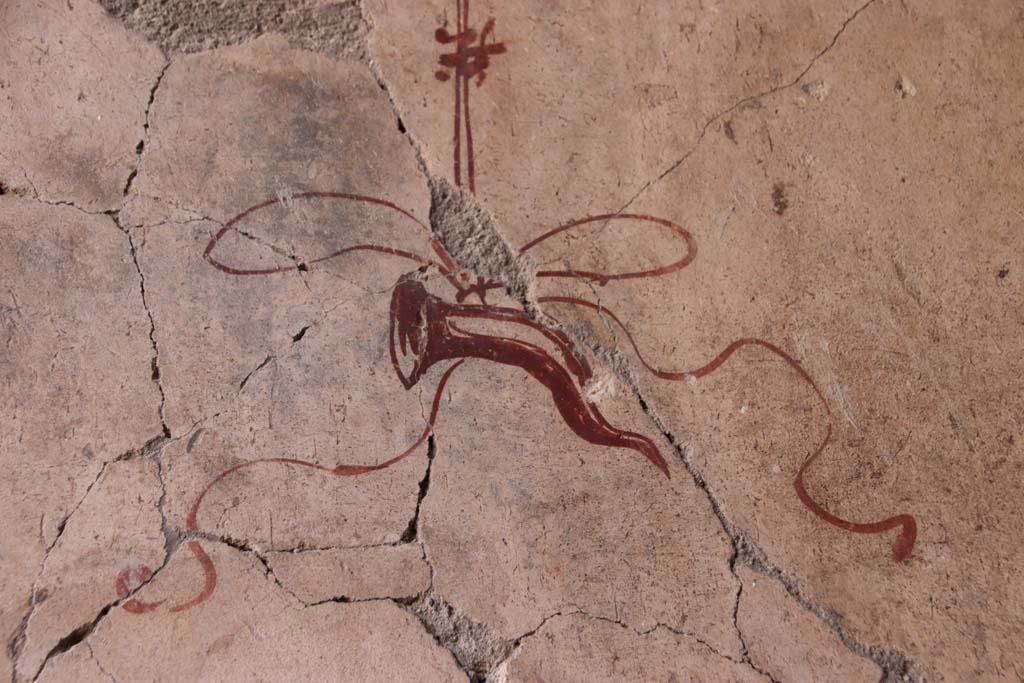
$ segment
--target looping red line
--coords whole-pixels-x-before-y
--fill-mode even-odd
[[[203,587],[198,594],[189,600],[169,608],[170,612],[174,613],[184,611],[200,604],[206,600],[214,593],[217,583],[217,575],[216,568],[212,560],[198,541],[192,540],[187,543],[189,549],[202,568],[204,579]]]
[[[465,361],[459,360],[448,367],[442,376],[436,389],[427,423],[422,433],[405,451],[386,461],[373,465],[340,465],[329,467],[314,462],[293,458],[278,457],[255,459],[239,463],[223,471],[206,486],[193,503],[186,520],[186,529],[190,532],[198,532],[197,518],[202,502],[211,489],[231,474],[258,464],[275,463],[309,468],[336,476],[356,476],[385,469],[397,463],[413,453],[432,433],[444,389],[454,370]],[[204,579],[203,586],[195,596],[188,600],[169,608],[169,612],[180,612],[196,606],[208,599],[215,591],[217,583],[217,572],[214,563],[198,541],[190,540],[187,546],[201,566]],[[162,603],[133,603],[123,606],[129,611],[139,613],[154,609]],[[123,572],[118,578],[119,591],[122,583],[127,584],[128,574]]]
[[[859,523],[846,520],[830,512],[811,497],[806,488],[804,478],[807,470],[821,455],[830,442],[833,429],[831,411],[827,400],[815,381],[796,359],[776,345],[758,338],[745,338],[734,341],[704,366],[691,371],[671,372],[658,369],[649,364],[640,351],[630,331],[620,319],[609,309],[589,301],[572,297],[548,296],[537,299],[541,303],[560,303],[585,307],[596,311],[612,320],[625,334],[639,361],[646,369],[659,378],[674,381],[684,380],[688,377],[701,378],[711,374],[718,369],[740,348],[750,345],[760,346],[781,359],[797,373],[805,383],[811,387],[825,411],[827,418],[825,435],[817,448],[802,464],[794,480],[794,487],[801,502],[820,519],[836,527],[855,533],[874,534],[897,528],[902,529],[891,547],[894,561],[902,561],[908,557],[914,546],[917,534],[917,525],[913,515],[901,514],[874,523]]]
[[[137,579],[141,585],[152,578],[154,572],[147,566],[143,565],[135,568],[126,568],[119,573],[115,581],[115,589],[118,596],[125,599],[132,593],[132,579]],[[125,611],[136,614],[140,614],[156,610],[164,601],[145,602],[135,598],[129,598],[121,605]]]
[[[410,252],[390,247],[375,245],[358,245],[338,250],[329,254],[306,261],[307,264],[319,263],[355,251],[374,251],[407,259],[422,265],[435,265],[443,274],[448,275],[458,270],[457,266],[428,226],[408,211],[394,203],[387,200],[366,195],[337,192],[302,192],[292,196],[289,201],[321,198],[326,199],[340,199],[375,204],[395,211],[411,220],[430,236],[430,244],[442,263],[438,264]],[[284,202],[283,198],[278,197],[264,201],[249,208],[236,215],[223,225],[209,242],[203,252],[203,258],[220,271],[234,275],[265,275],[298,270],[298,266],[258,269],[241,269],[226,265],[213,256],[213,252],[221,238],[229,232],[236,229],[239,223],[252,214],[265,208]]]
[[[686,267],[697,257],[697,244],[691,233],[681,226],[671,221],[646,214],[622,213],[592,216],[567,223],[546,232],[521,247],[520,252],[522,254],[544,241],[567,230],[589,223],[622,219],[649,222],[666,228],[681,237],[687,248],[686,254],[677,260],[664,266],[647,270],[611,274],[576,270],[549,270],[537,272],[537,277],[574,278],[581,278],[605,284],[610,281],[654,277],[660,276],[676,272]]]

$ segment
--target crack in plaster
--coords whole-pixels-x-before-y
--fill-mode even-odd
[[[527,299],[522,302],[525,311],[535,321],[561,330],[590,350],[632,389],[641,408],[670,444],[698,488],[704,492],[715,515],[730,541],[732,548],[729,567],[737,583],[737,601],[742,584],[734,571],[738,562],[782,583],[790,595],[805,609],[820,619],[850,651],[877,664],[882,669],[882,681],[887,682],[922,680],[918,667],[897,648],[862,644],[840,621],[838,616],[810,601],[796,582],[768,560],[744,532],[727,518],[720,503],[699,470],[690,462],[683,447],[646,401],[625,355],[616,349],[609,349],[582,334],[578,326],[561,324],[549,318],[531,297],[532,288],[528,285],[518,290]],[[460,267],[471,272],[493,272],[508,262],[501,257],[509,248],[506,242],[500,247],[486,251],[470,250],[452,256]],[[446,196],[446,202],[431,208],[431,226],[445,230],[467,212],[460,202],[472,202],[470,216],[481,210],[471,197],[461,194]],[[504,241],[497,231],[483,238],[474,235],[474,231],[490,230],[495,227],[492,220],[471,220],[461,225],[460,238],[470,237],[482,243],[496,244]],[[506,273],[505,282],[522,276],[521,272]],[[744,644],[744,662],[758,670],[746,653]],[[448,211],[454,212],[455,220],[443,214]],[[434,186],[441,183],[428,175]]]
[[[431,479],[431,473],[437,452],[435,438],[432,432],[428,437],[427,444],[427,456],[428,460],[424,475],[419,484],[417,499],[414,514],[400,540],[401,543],[410,543],[419,541],[419,523],[423,501],[429,491]]]
[[[533,274],[528,270],[524,273],[517,261],[510,262],[504,255],[513,252],[497,230],[493,218],[468,195],[446,191],[446,181],[433,175],[427,167],[420,146],[407,128],[402,125],[401,130],[414,150],[421,173],[425,176],[432,193],[431,226],[444,242],[449,226],[455,227],[457,239],[470,239],[479,244],[494,245],[490,250],[456,250],[452,255],[459,266],[471,272],[496,274],[500,281],[520,283],[525,274],[527,281],[516,287],[515,292],[528,315],[536,321],[561,330],[586,346],[632,389],[642,409],[670,444],[698,488],[704,492],[714,513],[732,545],[729,567],[738,585],[733,619],[743,650],[745,662],[760,674],[771,677],[756,667],[750,659],[736,619],[742,584],[734,569],[739,562],[768,577],[779,581],[794,600],[826,625],[850,651],[873,662],[882,669],[882,683],[924,680],[920,668],[897,648],[863,644],[841,622],[839,616],[812,602],[795,581],[769,560],[744,531],[731,522],[703,476],[689,460],[683,447],[646,401],[624,355],[616,349],[607,349],[594,340],[582,338],[578,326],[560,324],[548,317],[532,298]],[[817,53],[795,78],[785,84],[743,98],[706,121],[696,141],[684,154],[656,177],[643,185],[615,215],[625,212],[643,193],[679,168],[696,151],[714,122],[749,103],[795,86],[809,73],[813,66],[833,48],[851,23],[877,0],[868,0],[845,20],[827,45]],[[377,65],[371,59],[370,66],[381,87],[387,94],[396,118],[401,121],[397,104]],[[478,231],[494,231],[489,235],[479,236]],[[481,220],[477,217],[482,213],[486,218]]]
[[[503,641],[506,647],[506,654],[504,658],[491,664],[482,678],[471,678],[482,674],[469,667],[464,667],[474,683],[502,683],[507,675],[507,666],[521,653],[523,644],[538,633],[551,621],[558,618],[578,617],[613,624],[624,630],[641,637],[645,637],[659,630],[665,630],[677,636],[693,641],[715,656],[732,663],[748,666],[756,673],[774,683],[779,683],[746,660],[738,660],[720,652],[713,646],[694,634],[681,631],[663,623],[659,623],[648,629],[638,629],[618,619],[592,614],[573,604],[572,609],[557,611],[541,618],[536,626],[516,637]],[[446,649],[454,653],[454,649],[437,637],[431,629],[432,625],[425,622],[424,625]],[[455,612],[449,603],[441,601],[447,612]],[[455,619],[469,621],[466,617],[456,614]]]
[[[12,683],[19,683],[18,667],[27,639],[28,629],[38,603],[38,584],[45,572],[46,564],[52,551],[63,536],[69,521],[82,506],[104,474],[109,465],[139,457],[148,457],[161,448],[166,440],[164,435],[155,437],[139,448],[131,449],[112,459],[103,462],[98,472],[74,508],[64,515],[56,528],[57,532],[53,540],[45,546],[39,569],[33,582],[28,602],[29,608],[7,646],[9,658],[12,663]],[[58,644],[68,638],[64,637]]]
[[[95,653],[90,643],[84,643],[88,650],[90,657],[94,662],[101,673],[105,675],[107,678],[115,683],[118,683],[117,678],[104,668]]]
[[[645,400],[622,354],[615,349],[606,349],[584,338],[577,326],[561,326],[547,318],[535,303],[527,287],[514,292],[531,316],[548,325],[559,327],[592,348],[601,359],[632,388],[641,407],[671,445],[696,485],[705,493],[715,515],[732,543],[730,568],[739,585],[733,612],[733,621],[740,636],[745,663],[760,674],[774,680],[750,661],[745,642],[736,622],[742,586],[735,572],[736,563],[740,563],[765,576],[779,581],[795,601],[829,627],[849,650],[876,663],[882,668],[884,681],[922,680],[916,666],[897,649],[863,644],[842,624],[839,616],[812,602],[796,582],[770,561],[745,533],[729,521],[703,476],[688,459],[684,449]],[[140,291],[150,324],[150,339],[153,352],[153,379],[160,392],[160,414],[165,434],[153,441],[159,443],[155,455],[162,492],[159,505],[167,541],[164,560],[149,579],[133,589],[128,595],[104,606],[92,621],[70,632],[50,651],[33,680],[39,676],[53,657],[85,640],[113,607],[129,599],[157,576],[167,565],[182,539],[193,536],[220,543],[255,557],[275,583],[294,597],[294,593],[280,582],[263,555],[244,542],[209,534],[184,534],[169,527],[163,508],[166,492],[163,479],[162,446],[170,441],[170,432],[164,419],[165,392],[160,381],[159,358],[154,319],[146,301],[145,278],[137,257],[137,249],[130,232],[121,225],[117,211],[89,211],[65,201],[49,201],[40,197],[32,186],[36,200],[49,204],[71,207],[88,214],[108,214],[118,227],[128,235],[132,259],[140,278]],[[536,628],[511,641],[497,641],[507,654],[484,673],[464,667],[455,643],[445,644],[449,636],[439,635],[440,624],[432,617],[423,614],[446,615],[463,626],[454,628],[457,643],[459,628],[482,637],[494,647],[495,639],[486,632],[486,627],[456,613],[452,607],[433,593],[434,568],[427,557],[426,545],[420,541],[430,572],[430,589],[412,604],[403,604],[398,598],[389,598],[415,615],[439,644],[452,653],[471,681],[483,681],[480,676],[496,669],[509,660],[522,642],[531,637],[551,619],[576,613],[628,627],[619,621],[587,614],[583,611],[554,614],[544,618]],[[748,103],[797,85],[818,61],[834,47],[850,23],[876,1],[869,0],[845,20],[827,46],[814,56],[797,77],[788,83],[742,99],[708,119],[703,125],[697,139],[685,153],[657,176],[644,184],[615,214],[623,213],[645,192],[678,169],[699,147],[711,126],[718,120]],[[400,130],[414,151],[418,167],[432,191],[447,184],[429,172],[419,145],[403,124],[396,102],[375,61],[367,58],[365,62],[387,96]],[[506,261],[496,264],[491,254],[462,256],[474,262],[459,265],[475,272],[492,272],[504,282],[524,283],[522,269]],[[124,195],[128,194],[140,167],[149,128],[149,111],[163,77],[170,65],[169,59],[151,91],[145,119],[143,139],[138,150],[137,164],[125,182]],[[421,504],[429,488],[429,479],[435,448],[431,434],[428,464],[420,487],[415,514],[406,533],[413,529],[412,543],[416,541]],[[511,252],[491,221],[476,222],[488,235],[496,238],[499,251]],[[666,624],[660,624],[639,634],[643,635],[659,628],[692,638],[716,654],[732,661],[696,636],[680,633]],[[373,24],[361,5],[356,3],[362,21],[373,31]],[[472,663],[480,664],[479,653],[460,651]],[[446,224],[443,213],[437,221],[431,220],[432,226]],[[14,651],[17,635],[9,644],[9,651]],[[533,274],[527,274],[525,284],[531,284]],[[300,547],[295,550],[329,549]],[[329,601],[344,602],[346,598],[340,597]],[[465,227],[465,223],[458,221],[453,225]],[[433,600],[434,604],[428,608],[427,600]],[[475,233],[461,234],[463,239]],[[204,216],[203,220],[220,223]],[[28,614],[22,624],[27,626]]]
[[[761,92],[741,98],[733,104],[717,113],[705,121],[702,127],[697,140],[691,146],[680,158],[672,163],[656,177],[646,182],[627,202],[617,213],[621,213],[630,207],[637,198],[643,194],[650,188],[678,169],[697,150],[713,123],[746,105],[796,86],[810,71],[820,59],[826,55],[837,43],[851,22],[852,22],[877,0],[868,0],[843,21],[843,22],[828,44],[812,57],[808,63],[794,79],[782,85],[773,87]]]
[[[126,235],[129,245],[131,258],[139,278],[139,286],[142,303],[149,322],[149,330],[148,335],[152,351],[151,364],[152,371],[151,378],[159,391],[159,403],[158,412],[165,437],[171,437],[171,432],[168,426],[165,413],[166,395],[161,379],[161,373],[159,361],[160,354],[157,340],[156,325],[154,317],[148,303],[144,274],[139,261],[137,248],[131,231],[125,228],[120,224],[117,212],[111,212],[109,215],[117,227]]]
[[[122,191],[122,196],[127,197],[131,190],[133,183],[141,169],[145,147],[149,140],[150,122],[151,110],[158,90],[164,77],[171,65],[171,60],[167,60],[162,68],[150,90],[148,100],[145,108],[144,115],[142,136],[136,147],[136,162],[135,166],[129,174]]]
[[[161,380],[155,320],[148,305],[145,284],[145,277],[138,259],[137,249],[132,233],[121,224],[119,210],[105,211],[89,211],[69,201],[50,201],[43,199],[36,193],[35,200],[57,206],[67,206],[89,215],[106,215],[126,237],[132,262],[138,274],[141,302],[149,323],[148,335],[152,352],[151,364],[152,372],[151,377],[159,393],[158,413],[163,434],[152,439],[140,449],[130,451],[115,459],[116,462],[140,455],[144,457],[153,457],[157,465],[157,477],[162,491],[157,505],[161,520],[161,530],[165,538],[165,558],[148,578],[119,598],[106,604],[91,620],[68,633],[48,652],[31,680],[36,681],[54,657],[85,641],[111,610],[129,600],[140,590],[151,582],[167,565],[180,543],[181,535],[169,525],[164,507],[167,493],[163,475],[163,447],[170,441],[171,433],[167,425],[164,411],[166,396]],[[61,527],[60,532],[45,554],[40,572],[33,586],[33,594],[30,598],[30,610],[8,648],[14,665],[12,679],[15,683],[19,682],[18,663],[31,617],[35,609],[35,585],[45,566],[46,558],[64,531]],[[143,140],[137,150],[137,162],[126,180],[122,194],[126,196],[141,164],[144,142],[148,135],[150,109],[164,75],[171,64],[167,61],[151,89],[144,116]],[[104,464],[96,478],[86,491],[86,496],[104,471],[108,462]],[[84,503],[85,496],[75,510]],[[66,525],[69,515],[61,523]]]
[[[300,598],[278,578],[266,556],[261,551],[244,540],[224,535],[198,531],[187,531],[182,536],[183,540],[198,539],[220,544],[250,556],[260,564],[265,577],[269,578],[280,588],[302,605],[310,606]]]
[[[627,211],[643,194],[680,168],[699,148],[713,124],[732,113],[765,98],[794,87],[806,76],[819,60],[825,56],[835,46],[850,24],[863,12],[869,8],[877,0],[868,0],[850,14],[843,22],[828,44],[815,54],[795,78],[785,83],[754,94],[745,96],[706,119],[701,127],[697,138],[684,153],[653,178],[647,181],[617,210],[591,230],[584,239],[591,240],[607,228],[611,220]]]
[[[109,602],[101,608],[91,620],[74,629],[61,638],[48,652],[37,670],[29,679],[34,683],[43,673],[50,662],[57,656],[72,649],[82,643],[86,643],[88,638],[113,609],[132,599],[136,594],[153,581],[168,565],[175,551],[177,546],[168,550],[165,545],[165,556],[160,564],[149,577],[130,590],[123,596]],[[19,683],[22,679],[18,673],[17,661],[12,672],[12,683]],[[162,518],[164,512],[160,510]],[[25,623],[27,629],[27,617]]]
[[[642,396],[633,379],[631,383],[641,407],[671,445],[680,461],[695,483],[705,494],[716,517],[732,543],[733,551],[729,567],[740,586],[733,618],[742,643],[743,639],[736,620],[739,598],[742,591],[742,583],[736,573],[736,565],[741,564],[767,577],[779,581],[794,600],[828,627],[848,650],[875,663],[882,671],[881,683],[892,683],[924,680],[919,667],[897,648],[863,644],[843,623],[840,616],[810,600],[795,579],[787,575],[779,566],[772,562],[746,532],[728,519],[721,504],[703,475],[689,459],[682,445]]]

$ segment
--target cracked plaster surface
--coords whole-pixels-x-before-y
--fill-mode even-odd
[[[437,81],[435,28],[455,21],[447,2],[154,3],[73,1],[6,5],[1,54],[17,67],[0,80],[10,111],[0,148],[4,428],[5,483],[0,622],[9,644],[1,673],[16,681],[297,679],[509,682],[623,680],[833,681],[1015,680],[1021,633],[1019,550],[1009,541],[1020,522],[1020,280],[1017,268],[1020,134],[1011,57],[1022,36],[1012,3],[794,2],[771,7],[473,3],[474,22],[496,17],[495,39],[508,42],[473,95],[476,198],[451,190],[451,88]],[[367,242],[430,255],[432,227],[461,267],[509,285],[487,298],[568,335],[596,371],[585,392],[610,422],[653,440],[668,462],[668,480],[634,451],[589,445],[568,430],[543,387],[520,370],[474,359],[454,370],[430,421],[440,367],[405,392],[390,367],[387,321],[393,286],[416,265],[365,254],[319,262],[317,256]],[[819,382],[834,414],[833,444],[807,482],[831,510],[862,520],[910,510],[922,524],[917,546],[905,564],[889,560],[890,535],[853,536],[820,523],[792,495],[792,474],[822,432],[821,408],[786,365],[744,349],[726,369],[699,381],[661,382],[646,372],[609,310],[624,318],[648,361],[658,368],[698,367],[735,337],[762,336],[790,350]],[[560,235],[520,258],[515,250],[544,230],[584,215],[637,213],[664,216],[693,232],[700,259],[672,277],[623,284],[537,276],[548,268],[582,272],[662,263],[673,242],[615,217]],[[202,258],[203,247],[239,210],[273,199],[218,243],[218,256],[242,269],[286,269],[269,277],[231,277]],[[413,445],[409,458],[368,476],[326,476],[330,467],[381,463]],[[313,190],[376,196],[408,209],[407,217],[379,205],[302,195]],[[167,611],[210,578],[203,557],[216,568],[216,590],[190,610]],[[542,302],[552,296],[588,298],[600,311]],[[446,284],[434,266],[416,274],[434,294]],[[246,467],[253,458],[301,458],[325,470],[274,461]],[[475,334],[508,334],[500,323],[473,320]]]

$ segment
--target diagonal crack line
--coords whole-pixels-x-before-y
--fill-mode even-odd
[[[240,383],[236,393],[240,393],[252,377],[271,362],[276,360],[275,355],[267,355],[264,360],[246,375]]]
[[[381,90],[386,94],[399,130],[413,150],[418,168],[425,178],[429,180],[434,180],[434,176],[430,173],[419,142],[413,136],[404,123],[393,93],[384,78],[379,65],[373,58],[368,58],[366,63]],[[363,2],[359,2],[358,6],[361,18],[368,28],[368,34],[376,30],[372,19],[365,10]]]
[[[683,446],[643,396],[639,382],[631,369],[629,360],[621,350],[607,347],[583,333],[577,326],[553,323],[584,348],[589,348],[597,360],[618,376],[634,393],[640,407],[671,446],[684,468],[709,501],[712,511],[733,545],[728,567],[742,590],[742,584],[736,572],[736,564],[742,564],[767,577],[779,581],[790,595],[806,610],[822,621],[851,652],[875,663],[882,669],[882,683],[918,683],[924,680],[921,668],[897,648],[863,644],[844,624],[838,615],[812,601],[794,579],[789,576],[763,552],[745,531],[729,520],[720,502],[701,472],[689,459]],[[734,608],[733,619],[736,624],[740,595],[738,591]],[[740,638],[746,660],[756,669],[746,652],[746,645],[740,632]]]
[[[257,563],[261,565],[264,576],[270,579],[281,589],[303,606],[308,607],[312,605],[303,600],[281,581],[274,571],[269,561],[262,551],[243,540],[228,536],[208,532],[188,531],[183,534],[182,539],[201,539],[206,541],[220,544],[252,557]]]
[[[26,640],[28,628],[37,606],[38,585],[45,572],[46,564],[51,553],[65,532],[68,523],[85,502],[95,487],[103,477],[109,465],[138,457],[147,457],[160,450],[167,441],[162,434],[146,442],[141,448],[131,449],[113,459],[104,462],[78,502],[58,523],[55,537],[45,548],[38,572],[32,586],[28,602],[29,608],[7,646],[9,658],[13,665],[12,681],[17,681],[17,665]]]
[[[56,528],[57,532],[55,538],[50,542],[45,550],[44,561],[46,556],[56,545],[63,534],[70,519],[81,507],[103,475],[108,465],[138,457],[144,457],[151,454],[161,448],[166,438],[162,433],[149,441],[140,448],[131,449],[111,460],[103,462],[101,467],[93,481],[88,485],[83,495],[75,506],[65,515],[61,519]]]
[[[151,576],[130,590],[124,595],[104,605],[91,620],[74,629],[57,642],[46,655],[36,672],[32,675],[30,680],[34,683],[42,675],[50,661],[57,656],[69,651],[83,642],[88,646],[87,639],[112,610],[130,600],[140,591],[154,580],[168,565],[174,553],[173,551],[165,553],[164,558],[160,565],[153,571]],[[16,666],[11,678],[15,683],[19,680]]]
[[[596,233],[604,229],[614,217],[620,215],[631,207],[635,201],[649,189],[680,168],[697,150],[703,141],[712,125],[724,117],[750,103],[796,86],[809,72],[819,60],[823,57],[835,46],[850,24],[877,0],[868,0],[847,18],[843,22],[828,44],[815,54],[797,76],[788,82],[751,95],[745,96],[726,108],[714,114],[704,122],[694,143],[676,160],[670,164],[659,174],[642,185],[627,202],[592,232]]]
[[[682,464],[697,486],[706,496],[716,517],[732,543],[733,552],[729,565],[731,573],[739,580],[735,570],[736,564],[742,564],[767,577],[779,581],[794,600],[828,627],[848,650],[875,663],[882,670],[882,683],[921,683],[924,679],[920,667],[897,648],[863,644],[844,624],[840,616],[812,601],[804,592],[796,580],[789,576],[763,552],[745,531],[730,521],[704,476],[688,458],[684,448],[642,396],[633,377],[630,381],[642,409],[669,442]]]
[[[129,174],[122,191],[122,196],[127,197],[137,176],[142,164],[142,159],[145,149],[145,147],[149,140],[150,120],[151,110],[158,90],[164,77],[172,63],[169,58],[162,68],[150,90],[148,100],[145,108],[144,115],[142,137],[138,143],[135,150],[136,156],[136,162],[134,167]]]

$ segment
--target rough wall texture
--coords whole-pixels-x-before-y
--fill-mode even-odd
[[[1020,681],[1024,577],[1017,537],[1024,521],[1022,211],[1024,17],[1018,4],[914,0],[634,3],[469,0],[227,1],[18,0],[0,5],[0,142],[0,458],[6,473],[0,492],[0,624],[7,646],[0,677],[21,681],[121,680],[564,681]]]

